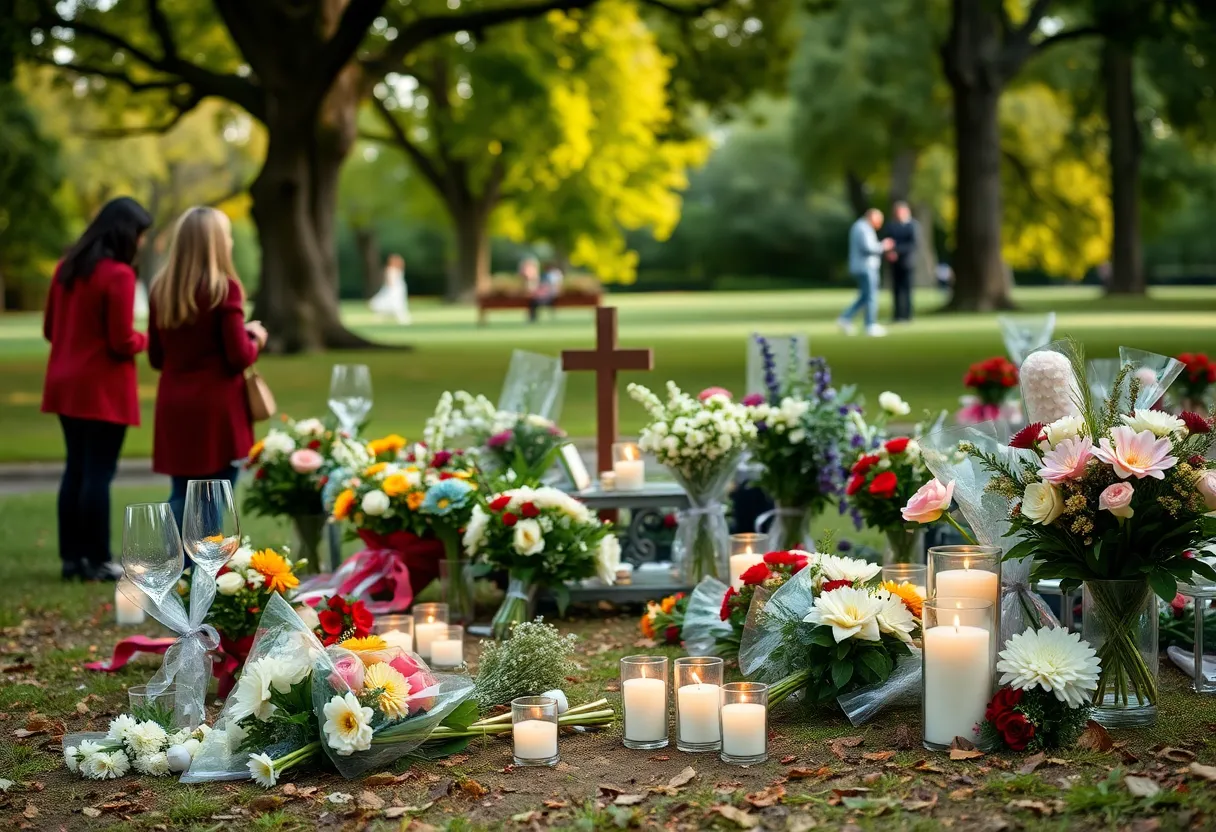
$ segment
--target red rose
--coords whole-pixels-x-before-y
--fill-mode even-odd
[[[888,440],[883,446],[889,454],[899,454],[904,453],[910,440],[908,437],[899,437]]]
[[[447,451],[437,451],[432,459],[432,467],[437,468],[443,467],[445,465],[451,460],[452,454]]]
[[[518,516],[511,512],[507,512],[502,515],[503,525],[509,528],[515,526],[519,519]]]
[[[847,496],[851,496],[861,489],[865,482],[864,474],[859,474],[854,475],[850,480],[846,487],[845,492]]]
[[[322,443],[318,440],[314,439],[308,443],[307,447],[312,450],[320,450]]]
[[[374,622],[374,617],[362,601],[356,601],[351,607],[350,613],[354,626],[359,629],[370,632]]]
[[[876,476],[869,486],[869,492],[874,496],[885,499],[890,498],[894,495],[898,487],[898,481],[896,475],[890,471],[883,471]]]
[[[1022,449],[1028,449],[1032,448],[1041,440],[1045,423],[1039,422],[1028,425],[1016,433],[1010,440],[1008,447]]]
[[[1036,732],[1034,726],[1021,713],[1011,713],[1004,721],[1004,725],[998,726],[1006,745],[1013,751],[1024,751]]]
[[[680,640],[680,629],[675,626],[669,626],[665,629],[664,636],[666,643],[674,645],[679,644]]]
[[[763,559],[764,563],[771,565],[786,566],[792,566],[797,564],[800,559],[805,560],[805,556],[793,551],[774,551],[764,554]]]
[[[758,563],[750,567],[739,576],[744,585],[752,586],[761,584],[772,575],[766,563]]]
[[[985,716],[986,721],[995,722],[997,717],[1009,711],[1021,701],[1023,694],[1022,690],[1016,690],[1006,687],[999,690],[988,705]]]
[[[489,508],[493,511],[501,511],[505,509],[510,502],[511,498],[506,495],[501,495],[489,503]]]
[[[337,595],[329,597],[327,604],[328,608],[344,614],[348,613],[350,609],[348,602],[341,595]]]
[[[825,582],[820,593],[825,593],[833,591],[836,589],[852,586],[852,581],[845,579],[839,579]]]
[[[853,474],[861,475],[868,471],[871,467],[879,462],[879,457],[875,455],[867,455],[861,457],[854,465],[851,470]]]
[[[665,515],[663,520],[665,528],[670,529],[676,528],[678,524],[678,519],[675,513],[669,513]]]
[[[326,609],[318,613],[318,617],[320,625],[323,631],[328,634],[335,635],[341,633],[344,628],[344,624],[345,620],[343,615],[330,609]]]
[[[737,593],[733,587],[729,587],[725,594],[720,612],[720,620],[725,621],[729,619],[730,615],[730,604],[731,600]]]
[[[521,505],[520,512],[524,518],[534,518],[540,515],[540,510],[531,502],[526,502]]]

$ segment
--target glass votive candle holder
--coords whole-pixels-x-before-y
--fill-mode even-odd
[[[767,759],[768,716],[768,684],[752,682],[732,682],[722,685],[720,713],[722,743],[720,758],[723,762],[741,765],[761,763]]]
[[[387,614],[376,617],[373,627],[373,633],[380,636],[390,647],[398,647],[408,652],[414,652],[414,616],[409,614]]]
[[[965,545],[932,546],[928,551],[927,597],[971,598],[992,602],[994,632],[999,633],[1000,620],[1001,566],[1003,552],[999,546]],[[997,645],[994,640],[993,649],[994,661]]]
[[[446,638],[448,630],[449,614],[448,604],[439,602],[419,603],[413,606],[415,652],[423,658],[429,661],[431,657],[431,646],[434,640],[441,637]]]
[[[198,720],[192,720],[190,714],[181,714],[176,711],[178,685],[170,685],[159,693],[153,693],[147,684],[128,687],[128,698],[130,714],[138,721],[154,720],[160,722],[164,714],[171,714],[171,723],[178,728],[188,727],[195,728],[202,720],[200,714]]]
[[[667,692],[668,658],[663,656],[647,656],[635,655],[622,658],[620,664],[622,699],[623,741],[626,748],[645,750],[664,748],[668,745],[668,697]]]
[[[137,589],[125,576],[115,583],[115,616],[116,624],[123,626],[131,626],[143,624],[145,620],[145,610],[131,598],[137,597]]]
[[[548,696],[527,696],[517,698],[511,701],[512,715],[513,756],[515,766],[553,766],[559,761],[558,744],[558,712],[556,699]]]
[[[637,445],[629,442],[616,442],[612,447],[613,467],[615,490],[620,491],[634,491],[643,490],[645,483],[645,462]]]
[[[737,590],[742,589],[741,575],[753,566],[763,562],[763,557],[767,549],[768,536],[764,534],[752,533],[739,533],[730,535],[730,550],[729,567],[730,585]]]
[[[923,604],[922,695],[923,746],[931,750],[947,750],[957,736],[976,743],[975,726],[984,722],[986,708],[993,693],[994,667],[994,645],[1000,632],[995,629],[994,605],[991,601],[968,598],[933,597]]]
[[[720,699],[724,670],[724,660],[719,657],[700,656],[676,658],[675,663],[676,737],[678,750],[697,753],[721,750]]]
[[[897,585],[908,584],[914,587],[920,595],[922,599],[928,596],[927,585],[927,574],[928,568],[926,564],[918,564],[901,563],[882,566],[881,577],[883,582],[892,581]]]
[[[449,669],[458,668],[464,665],[463,648],[464,627],[460,625],[447,625],[447,633],[432,640],[430,666],[435,669]]]

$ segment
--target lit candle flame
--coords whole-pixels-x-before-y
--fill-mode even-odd
[[[957,614],[954,618],[954,626],[957,632],[960,626],[960,619],[958,615]]]
[[[433,623],[435,619],[433,615],[428,615],[427,619],[427,623]]]
[[[701,680],[694,670],[691,674],[695,684],[701,684]]]
[[[968,570],[969,568],[969,559],[964,558],[964,570]]]
[[[624,459],[629,460],[636,460],[638,457],[638,451],[634,445],[625,445],[622,450]]]

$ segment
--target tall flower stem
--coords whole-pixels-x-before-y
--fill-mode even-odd
[[[979,545],[974,537],[959,524],[948,511],[942,515],[963,537],[967,542],[973,545]]]
[[[802,670],[792,673],[770,686],[768,693],[768,703],[770,708],[782,702],[794,693],[802,688],[810,678],[810,670]]]
[[[1110,694],[1116,706],[1127,708],[1141,704],[1156,705],[1158,693],[1156,675],[1148,665],[1136,640],[1140,618],[1144,612],[1147,597],[1152,591],[1147,582],[1135,582],[1130,590],[1120,581],[1114,582],[1092,581],[1087,584],[1093,602],[1091,611],[1101,624],[1104,638],[1095,650],[1102,665],[1097,686],[1092,698],[1094,705],[1102,707]]]

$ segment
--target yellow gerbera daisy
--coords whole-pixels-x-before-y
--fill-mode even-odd
[[[407,440],[402,436],[395,434],[391,434],[382,438],[373,440],[368,443],[368,450],[371,455],[376,457],[391,452],[395,453],[405,447]]]
[[[924,599],[915,586],[908,582],[898,583],[892,579],[883,583],[883,588],[900,598],[911,613],[917,617],[921,616]]]
[[[407,505],[410,510],[417,510],[421,506],[425,499],[425,492],[415,491],[407,495],[406,500]]]
[[[377,462],[367,467],[364,471],[364,477],[369,478],[377,475],[384,471],[388,467],[388,462]]]
[[[264,450],[264,441],[260,440],[254,444],[249,453],[249,463],[254,464],[257,462]]]
[[[282,592],[299,585],[299,579],[291,572],[291,566],[282,556],[270,549],[265,549],[254,554],[250,560],[250,567],[264,576],[268,588],[272,591]]]
[[[379,635],[373,635],[357,638],[349,638],[341,642],[340,646],[354,652],[369,652],[386,649],[388,645]]]
[[[410,487],[407,479],[403,473],[394,473],[384,478],[381,487],[385,494],[391,497],[399,496],[407,491]]]
[[[338,520],[343,520],[347,518],[355,501],[355,494],[353,490],[347,489],[340,493],[335,500],[333,510],[333,517]]]
[[[408,702],[411,691],[407,679],[397,670],[386,663],[379,663],[368,667],[364,677],[363,691],[379,691],[377,702],[380,710],[390,719],[399,719],[408,716]]]

